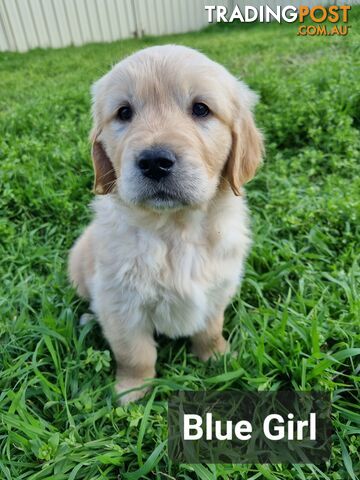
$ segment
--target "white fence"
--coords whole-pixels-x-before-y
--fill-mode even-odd
[[[273,8],[277,5],[314,5],[336,3],[337,0],[242,0],[238,2],[234,0],[224,0],[217,2],[208,0],[0,0],[0,51],[18,51],[23,52],[37,47],[48,48],[57,48],[72,45],[81,45],[93,42],[109,42],[134,36],[151,35],[159,35],[197,30],[207,25],[207,13],[204,5],[223,5],[231,9],[237,4],[241,7],[248,4],[256,6],[267,4]],[[360,4],[360,0],[349,0],[347,4]],[[339,0],[339,4],[344,3]]]
[[[38,47],[49,47],[56,48],[72,45],[80,45],[93,42],[108,42],[135,36],[177,33],[200,29],[207,24],[207,18],[204,6],[208,2],[201,0],[0,0],[0,51],[25,51]]]

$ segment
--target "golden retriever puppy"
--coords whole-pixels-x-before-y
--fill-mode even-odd
[[[204,361],[213,355],[227,351],[227,344],[222,335],[224,310],[239,285],[250,244],[248,214],[242,186],[253,177],[261,159],[263,148],[262,137],[255,125],[251,110],[258,97],[243,83],[238,81],[224,68],[197,51],[181,46],[168,45],[148,48],[133,54],[116,65],[93,86],[93,113],[92,150],[95,179],[94,219],[72,248],[69,264],[70,277],[79,294],[89,300],[117,362],[117,388],[122,404],[142,397],[145,390],[140,388],[146,379],[154,377],[157,353],[154,331],[170,337],[190,336],[194,353]]]

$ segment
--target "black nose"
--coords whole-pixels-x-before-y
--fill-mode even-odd
[[[137,164],[139,168],[144,176],[155,180],[159,180],[169,175],[175,163],[176,158],[174,153],[172,151],[165,148],[156,147],[154,148],[145,150],[140,153]]]

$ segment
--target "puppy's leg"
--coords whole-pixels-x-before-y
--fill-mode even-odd
[[[117,365],[117,378],[116,389],[117,393],[121,395],[119,401],[124,405],[132,401],[135,401],[143,397],[148,388],[139,389],[144,384],[144,380],[155,377],[155,367],[157,354],[156,347],[156,343],[151,332],[140,331],[132,330],[131,333],[125,331],[121,328],[115,329],[111,329],[111,332],[104,331],[116,359]],[[128,393],[122,394],[130,389],[137,389]]]
[[[208,322],[207,328],[197,333],[191,337],[192,343],[192,352],[199,357],[202,361],[206,361],[217,354],[223,354],[228,351],[228,344],[222,335],[224,316],[222,312],[222,314]]]
[[[92,249],[92,226],[90,225],[77,240],[73,246],[70,252],[68,266],[68,272],[71,282],[76,289],[78,294],[85,299],[90,299],[90,288],[89,288],[94,272],[94,257]]]

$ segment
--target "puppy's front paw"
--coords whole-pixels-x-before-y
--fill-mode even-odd
[[[144,379],[138,378],[131,378],[121,377],[117,382],[115,388],[116,391],[119,396],[119,402],[121,405],[125,405],[131,402],[134,402],[140,399],[146,394],[150,387],[145,387],[141,388],[144,383]]]
[[[228,342],[221,336],[214,341],[208,344],[201,342],[193,342],[192,348],[192,352],[201,360],[205,362],[211,358],[215,358],[218,354],[222,355],[226,353],[230,350]]]

